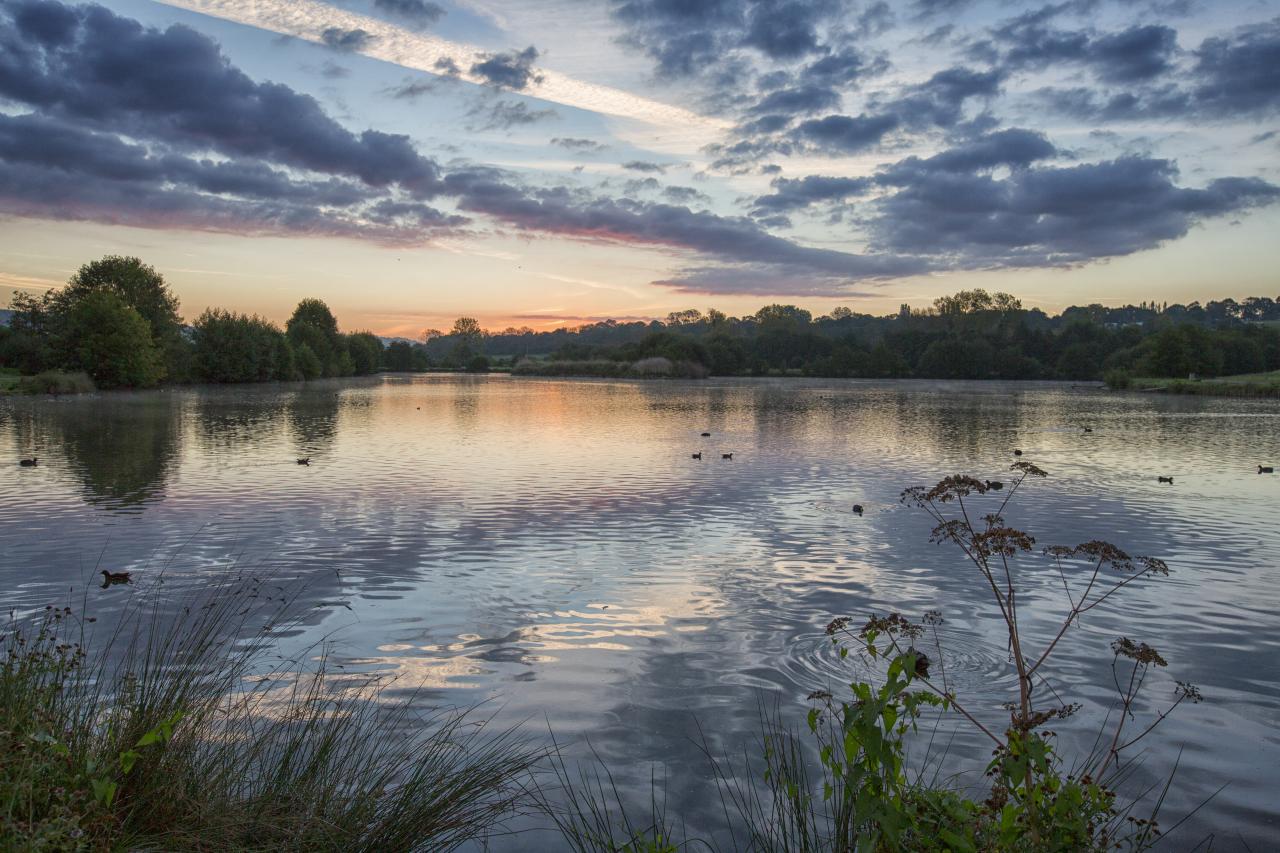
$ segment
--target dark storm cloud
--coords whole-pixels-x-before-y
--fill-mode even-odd
[[[540,54],[535,47],[529,46],[525,50],[481,55],[481,59],[470,67],[470,72],[484,79],[491,86],[519,91],[526,89],[532,83],[540,83],[543,78],[534,71],[533,64]]]
[[[321,34],[321,38],[324,44],[334,50],[341,52],[357,52],[363,50],[376,41],[376,37],[362,29],[347,30],[335,27],[325,28]]]
[[[772,183],[773,193],[756,198],[754,202],[753,215],[762,216],[801,209],[824,202],[839,202],[855,196],[864,195],[874,187],[874,182],[868,177],[831,177],[811,175],[798,179],[776,178]]]
[[[855,49],[846,47],[830,53],[806,66],[797,73],[800,78],[817,85],[847,87],[867,76],[883,73],[888,67],[888,61],[882,57],[868,58]]]
[[[755,48],[774,59],[795,59],[819,50],[818,36],[808,3],[785,2],[774,4],[756,4],[749,14],[748,29],[742,43]]]
[[[665,174],[666,170],[665,166],[657,163],[645,161],[634,160],[622,164],[622,168],[633,171],[648,173],[652,173]]]
[[[429,0],[373,0],[374,7],[405,20],[419,27],[427,27],[435,24],[446,14],[443,7]]]

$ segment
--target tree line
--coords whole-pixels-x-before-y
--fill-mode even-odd
[[[715,309],[672,312],[665,321],[603,322],[547,332],[511,328],[497,333],[479,332],[474,320],[462,317],[465,334],[427,331],[423,346],[432,364],[457,364],[457,353],[481,353],[494,360],[546,359],[565,363],[634,362],[655,357],[704,366],[713,375],[806,375],[819,377],[1100,380],[1109,372],[1158,377],[1210,376],[1280,370],[1280,302],[1266,297],[1176,305],[1149,303],[1113,308],[1097,305],[1069,308],[1056,316],[1023,307],[1015,296],[977,289],[937,298],[931,308],[915,309],[904,304],[896,314],[877,316],[840,308],[820,317],[793,305],[769,305],[746,317],[731,317]]]
[[[600,375],[625,375],[608,369],[609,363],[634,364],[660,358],[712,375],[804,375],[820,377],[1098,380],[1109,374],[1160,377],[1225,375],[1280,370],[1280,301],[1265,297],[1173,305],[1153,301],[1116,308],[1096,305],[1068,308],[1056,317],[1023,305],[1014,295],[975,289],[937,298],[929,309],[902,306],[897,313],[879,317],[842,307],[818,317],[794,305],[771,304],[750,315],[734,318],[714,309],[673,311],[664,321],[601,322],[543,332],[526,328],[487,332],[474,317],[459,317],[448,333],[427,329],[421,342],[398,340],[386,345],[371,332],[341,333],[330,309],[318,299],[303,299],[282,329],[261,317],[212,308],[184,326],[177,301],[161,274],[136,258],[109,256],[82,266],[65,287],[38,296],[16,293],[9,328],[0,327],[0,365],[31,373],[49,370],[84,371],[101,387],[150,387],[162,382],[246,382],[364,375],[380,370],[407,371],[441,367],[483,372],[493,363],[515,364],[525,358],[591,367]]]
[[[82,266],[64,287],[38,295],[15,293],[9,327],[0,327],[0,365],[31,374],[53,371],[84,372],[103,388],[150,388],[162,382],[225,382],[288,381],[370,374],[386,366],[383,341],[370,332],[342,333],[330,309],[320,299],[302,299],[283,329],[261,317],[210,307],[188,326],[181,320],[179,300],[156,269],[133,257],[109,256]]]

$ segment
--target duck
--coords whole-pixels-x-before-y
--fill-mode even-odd
[[[702,460],[702,452],[691,453],[691,458],[697,460]]]
[[[702,432],[701,435],[703,437],[710,437],[712,433],[708,432]]]
[[[113,572],[106,570],[101,570],[104,579],[102,586],[105,587],[115,584],[126,584],[131,582],[131,573],[127,571]]]
[[[985,482],[986,487],[988,490],[997,491],[1003,489],[1003,485],[1004,485],[1002,481],[991,481],[989,480]]]
[[[1082,428],[1084,433],[1092,433],[1093,431],[1092,427],[1085,426]]]
[[[861,516],[864,511],[864,507],[860,504],[854,504],[852,507],[852,512],[857,515]]]
[[[1023,451],[1019,449],[1014,449],[1013,451],[1013,455],[1017,456],[1021,456],[1023,455]]]
[[[311,460],[310,461],[310,457],[300,458],[296,459],[296,463],[299,465],[309,465]]]
[[[1173,484],[1173,476],[1158,476],[1158,483],[1164,483]]]
[[[927,678],[929,674],[929,669],[931,662],[928,656],[912,647],[909,647],[906,653],[915,655],[915,675],[920,677]]]
[[[728,453],[722,453],[722,459],[727,460],[733,460],[733,453],[732,452]]]
[[[1267,474],[1274,473],[1274,467],[1270,466],[1264,466],[1258,465],[1258,474]]]
[[[38,457],[34,456],[28,459],[21,459],[19,463],[21,467],[38,467]]]

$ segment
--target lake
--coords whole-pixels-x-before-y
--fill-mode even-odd
[[[628,792],[646,795],[653,768],[692,826],[715,832],[717,805],[699,745],[732,754],[752,745],[762,700],[802,723],[810,690],[833,689],[858,672],[834,653],[823,629],[834,616],[942,610],[942,658],[959,696],[994,720],[1014,690],[1001,624],[973,569],[954,547],[929,544],[930,518],[899,503],[900,491],[956,472],[1012,482],[1013,448],[1050,473],[1020,490],[1006,515],[1044,545],[1100,539],[1168,561],[1172,574],[1130,587],[1115,607],[1093,610],[1055,656],[1050,675],[1060,693],[1088,702],[1085,712],[1057,727],[1064,752],[1090,743],[1113,696],[1109,642],[1122,635],[1152,643],[1170,662],[1148,684],[1153,708],[1172,701],[1174,678],[1198,684],[1206,701],[1182,705],[1150,739],[1135,783],[1159,782],[1180,762],[1162,822],[1166,827],[1227,785],[1170,839],[1183,850],[1213,831],[1217,849],[1266,849],[1280,830],[1280,475],[1257,475],[1257,465],[1280,463],[1280,403],[1119,393],[1062,384],[761,380],[643,383],[439,375],[389,376],[298,385],[179,389],[70,399],[0,399],[0,602],[19,613],[86,596],[89,611],[106,614],[164,581],[170,591],[238,571],[304,582],[305,629],[280,643],[329,640],[336,663],[424,686],[423,702],[464,706],[483,701],[496,717],[544,736],[549,725],[572,758],[594,748]],[[1020,594],[1029,634],[1040,638],[1067,609],[1058,575],[1046,568],[1031,576]],[[981,772],[988,747],[957,725],[945,759],[951,769]],[[134,587],[96,588],[99,568],[135,572]],[[549,838],[530,834],[499,840],[498,849],[540,849]],[[40,466],[19,469],[17,459],[33,455]]]

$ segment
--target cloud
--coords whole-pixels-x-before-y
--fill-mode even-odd
[[[847,154],[857,153],[875,147],[885,135],[899,126],[900,120],[893,114],[873,115],[864,115],[856,116],[834,115],[802,122],[796,129],[796,136],[815,145],[822,150]]]
[[[674,204],[688,205],[693,203],[710,204],[711,200],[709,196],[693,187],[674,185],[663,188],[662,193],[663,198]]]
[[[334,50],[341,52],[360,52],[370,46],[377,38],[363,29],[346,30],[336,27],[329,27],[322,31],[321,38],[324,44]]]
[[[12,17],[0,21],[0,96],[51,116],[79,121],[90,128],[154,142],[178,151],[212,151],[225,156],[277,161],[282,166],[356,179],[372,187],[396,186],[421,198],[439,191],[439,166],[417,152],[406,136],[369,130],[354,134],[327,115],[316,100],[280,84],[255,82],[228,61],[213,40],[179,24],[163,30],[151,29],[99,6],[63,6],[51,0],[19,0],[6,5]]]
[[[1109,83],[1126,84],[1150,80],[1173,70],[1172,60],[1177,50],[1177,31],[1170,27],[1156,24],[1135,26],[1117,32],[1099,35],[1086,30],[1065,30],[1052,27],[1053,18],[1075,4],[1066,3],[1055,6],[1045,6],[1004,22],[991,32],[995,43],[1009,46],[998,61],[1009,70],[1041,70],[1068,63],[1086,66],[1101,80]]]
[[[1064,266],[1151,249],[1184,235],[1200,221],[1275,203],[1280,199],[1280,189],[1257,178],[1218,178],[1201,189],[1176,186],[1177,169],[1169,160],[1126,156],[1115,160],[1065,167],[1031,167],[1016,169],[1001,179],[988,172],[928,168],[929,161],[902,162],[886,170],[881,180],[900,189],[873,202],[876,212],[868,226],[880,251],[946,259],[948,267],[1009,267]]]
[[[1267,22],[1238,29],[1230,35],[1205,39],[1195,53],[1197,61],[1192,73],[1195,83],[1192,88],[1195,107],[1200,113],[1215,117],[1242,116],[1256,114],[1274,114],[1280,110],[1280,16]]]
[[[852,197],[864,195],[875,187],[875,182],[865,177],[831,177],[811,175],[798,179],[777,178],[772,183],[773,193],[756,198],[753,204],[753,216],[764,216],[797,210],[822,202],[840,202]]]
[[[530,46],[524,50],[517,52],[494,53],[482,55],[481,60],[470,66],[470,72],[495,87],[519,91],[528,88],[531,83],[536,84],[542,82],[542,77],[532,67],[540,54],[535,47]]]
[[[648,173],[666,174],[666,166],[657,163],[645,161],[634,160],[622,164],[622,168],[633,171]]]
[[[580,153],[594,153],[606,149],[608,146],[602,143],[587,138],[565,137],[557,137],[550,140],[550,144],[558,146],[570,151]]]
[[[750,110],[755,113],[797,115],[795,114],[809,114],[833,109],[839,106],[841,100],[839,94],[833,89],[821,86],[807,84],[791,88],[779,89],[767,94]]]
[[[403,19],[418,27],[426,27],[436,24],[445,14],[445,9],[439,5],[429,0],[373,0],[374,7]]]
[[[468,115],[480,120],[468,128],[475,131],[499,129],[507,130],[513,127],[530,125],[541,121],[558,118],[555,109],[533,109],[526,102],[500,100],[491,104],[482,103],[468,111]]]

